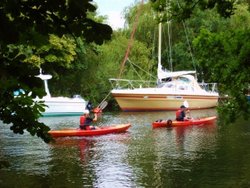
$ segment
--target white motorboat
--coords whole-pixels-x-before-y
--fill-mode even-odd
[[[44,82],[44,86],[46,94],[47,95],[42,98],[37,98],[33,100],[38,101],[44,101],[45,105],[47,105],[47,106],[44,113],[41,114],[44,116],[68,116],[79,115],[83,114],[87,112],[86,106],[88,102],[83,99],[80,95],[75,95],[71,98],[67,97],[61,97],[63,96],[57,97],[52,97],[49,90],[48,85],[48,80],[52,78],[52,75],[47,75],[40,73],[40,74],[36,76],[39,77]]]

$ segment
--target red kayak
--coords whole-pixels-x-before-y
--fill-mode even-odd
[[[52,137],[58,137],[75,136],[95,136],[108,134],[113,133],[119,133],[124,132],[132,125],[129,123],[127,124],[121,124],[110,126],[98,127],[98,129],[92,130],[87,130],[75,129],[71,129],[53,130],[52,130],[47,133],[51,134]]]
[[[212,116],[212,117],[201,118],[197,119],[192,119],[184,121],[168,120],[158,120],[152,123],[152,127],[155,128],[163,127],[178,126],[196,125],[204,124],[208,124],[212,123],[216,120],[216,116]]]

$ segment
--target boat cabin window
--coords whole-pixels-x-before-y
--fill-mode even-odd
[[[175,80],[185,82],[186,83],[190,83],[191,81],[187,78],[183,77],[179,77]]]
[[[75,98],[82,99],[81,95],[76,95],[78,94],[74,95],[73,94],[73,98]]]
[[[181,90],[191,90],[193,89],[191,85],[190,86],[191,80],[185,77],[176,77],[174,78],[166,78],[161,80],[162,82],[157,86],[160,88],[165,88]]]
[[[160,81],[164,82],[169,82],[173,80],[171,77],[167,77],[169,78],[165,78]]]

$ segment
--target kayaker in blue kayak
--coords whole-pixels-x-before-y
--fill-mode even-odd
[[[92,130],[96,129],[96,127],[90,124],[92,124],[92,122],[97,121],[97,115],[98,114],[94,113],[94,117],[90,117],[90,114],[88,113],[86,113],[80,117],[80,129],[85,130]]]

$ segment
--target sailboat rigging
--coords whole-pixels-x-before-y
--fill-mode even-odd
[[[216,83],[205,83],[199,84],[196,79],[194,75],[197,71],[189,71],[185,70],[181,71],[172,71],[172,58],[170,54],[170,72],[163,69],[161,61],[162,33],[162,21],[158,25],[158,59],[157,78],[157,82],[144,81],[140,81],[120,79],[109,79],[113,87],[111,93],[116,100],[120,107],[124,111],[153,111],[174,110],[178,109],[183,102],[187,100],[190,109],[202,109],[211,108],[216,106],[218,101],[218,93],[216,90]],[[170,27],[171,21],[167,22],[168,26],[168,30],[170,33]],[[169,44],[171,44],[171,40],[169,37]],[[171,46],[169,49],[171,54]]]

